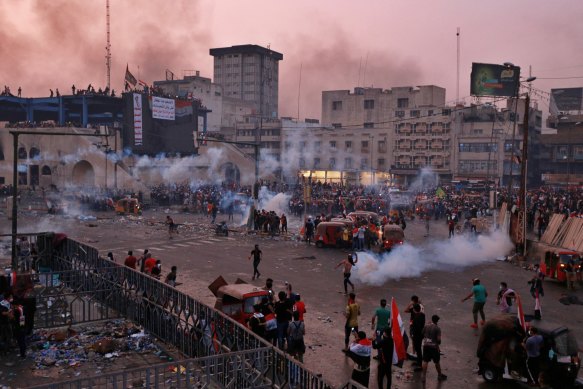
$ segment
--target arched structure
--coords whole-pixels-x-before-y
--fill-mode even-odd
[[[72,184],[80,186],[95,186],[95,172],[93,166],[86,160],[81,161],[77,162],[73,168],[72,175]]]
[[[238,167],[234,164],[231,162],[227,162],[221,166],[221,170],[224,172],[225,182],[228,185],[237,184],[237,186],[240,182],[240,171]]]

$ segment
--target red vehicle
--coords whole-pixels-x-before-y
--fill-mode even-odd
[[[400,226],[395,224],[386,224],[383,228],[383,248],[385,251],[389,251],[393,249],[396,245],[402,245],[404,241],[404,232]]]
[[[219,310],[232,318],[242,324],[246,326],[248,319],[254,314],[254,304],[260,304],[263,297],[269,297],[269,291],[263,289],[247,283],[241,279],[237,279],[235,284],[228,284],[221,275],[214,282],[209,285],[209,289],[217,298],[215,305],[215,309]]]
[[[548,251],[545,255],[545,260],[541,267],[541,271],[548,277],[562,282],[567,280],[567,273],[566,268],[567,270],[571,262],[571,274],[575,273],[576,280],[581,282],[581,267],[582,263],[581,256],[578,252],[572,251],[562,251],[555,253]]]
[[[342,235],[345,228],[349,230],[349,237],[351,237],[350,226],[343,222],[332,221],[330,222],[320,222],[316,229],[315,238],[316,246],[320,248],[327,246],[334,246],[341,247],[342,243]]]

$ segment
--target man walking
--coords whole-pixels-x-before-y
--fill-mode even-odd
[[[352,289],[352,292],[354,292],[354,286],[350,280],[352,267],[356,265],[357,261],[353,259],[353,254],[348,254],[348,257],[337,264],[335,268],[336,269],[341,266],[344,266],[343,274],[344,278],[343,282],[344,286],[344,292],[345,296],[348,292],[347,291],[347,287],[349,283]]]
[[[384,329],[388,327],[389,325],[390,311],[387,307],[387,303],[386,299],[380,299],[380,307],[377,308],[371,320],[371,330],[375,330],[376,337],[375,338],[377,342],[380,342]]]
[[[524,345],[527,355],[527,367],[529,375],[529,382],[538,386],[539,380],[541,357],[541,350],[544,343],[543,337],[538,333],[538,329],[534,326],[529,329],[529,336],[526,341]]]
[[[473,281],[473,286],[470,294],[460,301],[463,302],[473,297],[474,303],[472,311],[473,317],[473,323],[469,326],[477,330],[478,326],[477,322],[478,318],[478,312],[480,313],[481,319],[481,324],[484,325],[485,321],[484,307],[488,294],[485,287],[480,284],[479,278],[475,278]]]
[[[394,348],[394,343],[393,341],[390,327],[385,327],[383,331],[380,339],[373,341],[373,348],[378,349],[379,351],[377,378],[378,386],[379,389],[383,389],[383,383],[385,376],[387,379],[386,389],[390,389],[392,384],[392,360]]]
[[[249,261],[253,255],[253,275],[252,279],[253,281],[256,277],[257,279],[260,277],[260,273],[258,269],[259,263],[261,262],[262,258],[262,252],[259,248],[258,244],[257,243],[248,258]]]
[[[350,293],[346,308],[344,313],[346,318],[345,329],[345,347],[343,351],[347,353],[350,338],[350,334],[354,332],[358,332],[358,317],[360,314],[360,307],[358,303],[356,303],[356,297],[354,293]]]
[[[426,320],[424,312],[422,312],[420,304],[414,304],[411,319],[410,332],[413,344],[413,347],[416,354],[416,361],[417,367],[413,370],[418,371],[422,371],[422,358],[423,354],[422,349],[423,334],[423,330],[425,327],[425,322]]]
[[[430,361],[434,361],[438,376],[438,381],[443,381],[447,379],[447,376],[442,373],[440,362],[441,329],[437,324],[440,318],[438,315],[432,315],[432,322],[424,327],[423,332],[423,349],[422,382],[425,383],[428,364]]]
[[[313,239],[314,235],[315,226],[310,217],[307,221],[305,224],[305,236],[308,244],[309,246],[312,239]]]

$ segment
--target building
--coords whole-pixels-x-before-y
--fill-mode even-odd
[[[223,89],[220,85],[212,82],[210,78],[200,76],[200,72],[196,71],[189,75],[185,74],[183,79],[170,79],[159,81],[154,81],[154,86],[160,88],[165,93],[178,98],[189,98],[199,100],[209,111],[207,115],[208,120],[206,129],[202,125],[198,125],[202,132],[220,133],[225,136],[234,133],[235,123],[242,121],[253,113],[255,109],[254,103],[235,98],[231,98],[224,96]]]
[[[279,118],[278,106],[279,68],[279,61],[283,60],[283,55],[270,49],[255,45],[239,45],[228,47],[210,49],[210,53],[214,58],[214,82],[222,87],[222,92],[224,97],[241,100],[252,103],[254,110],[253,114],[268,118]]]
[[[500,109],[493,105],[488,103],[482,105],[458,106],[453,111],[453,126],[454,144],[452,156],[453,176],[453,181],[486,182],[504,186],[511,185],[515,187],[520,186],[523,131],[523,121],[525,109],[525,99],[506,99],[506,109]],[[542,112],[532,105],[529,112],[529,141],[528,166],[527,173],[529,186],[539,185],[540,181],[539,155],[542,118]]]

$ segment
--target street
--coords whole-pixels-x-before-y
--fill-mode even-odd
[[[179,289],[210,305],[214,305],[214,297],[207,287],[220,274],[230,283],[239,278],[262,287],[267,277],[273,278],[275,293],[283,289],[286,281],[292,284],[295,292],[300,293],[306,304],[306,346],[305,365],[338,386],[349,379],[352,365],[342,352],[344,333],[344,309],[346,302],[343,290],[341,269],[333,269],[349,252],[336,249],[320,249],[294,239],[248,234],[243,228],[228,226],[238,231],[230,233],[228,237],[216,236],[208,217],[170,211],[174,221],[180,225],[178,235],[170,240],[164,221],[166,214],[162,209],[145,211],[142,217],[121,217],[112,213],[90,213],[99,219],[92,222],[58,216],[23,214],[19,219],[19,232],[56,231],[95,246],[104,257],[111,250],[117,262],[122,262],[130,249],[138,256],[147,248],[163,263],[163,277],[174,264],[178,267]],[[487,318],[496,315],[499,311],[495,303],[499,282],[505,281],[522,296],[526,314],[533,314],[534,306],[527,282],[535,274],[510,263],[490,258],[478,258],[465,248],[477,247],[477,242],[467,242],[461,236],[453,247],[447,238],[447,227],[444,221],[431,221],[429,237],[425,237],[425,224],[417,220],[408,222],[405,233],[408,250],[418,250],[414,263],[407,251],[401,259],[393,253],[388,260],[393,264],[384,267],[365,254],[359,253],[360,262],[352,273],[362,314],[359,319],[359,328],[371,336],[370,323],[373,313],[381,298],[395,298],[404,321],[408,322],[408,315],[403,312],[412,295],[418,295],[425,307],[427,322],[434,313],[441,317],[439,324],[442,329],[442,367],[448,381],[438,382],[435,367],[429,365],[426,388],[519,388],[515,383],[488,384],[474,372],[477,368],[476,348],[479,332],[470,328],[472,301],[460,302],[470,291],[473,278],[479,277],[490,293],[485,308]],[[566,326],[575,331],[579,342],[583,342],[583,305],[561,305],[558,300],[565,287],[552,281],[545,281],[545,295],[542,301],[543,319],[539,326],[546,328]],[[393,388],[422,388],[420,373],[414,373],[410,362],[406,362],[403,368],[393,367]],[[264,253],[260,266],[261,278],[252,282],[252,264],[246,259],[256,243]],[[376,388],[376,361],[372,362],[370,388]],[[299,221],[291,219],[289,235],[297,234]],[[496,247],[486,247],[479,250],[482,255],[495,251]],[[9,223],[1,223],[0,233],[9,233]],[[453,257],[449,260],[431,258],[444,254]],[[216,221],[226,220],[226,216],[220,214]],[[583,294],[580,289],[575,294],[583,300]],[[378,270],[387,273],[378,277]],[[242,218],[235,215],[235,222]],[[494,241],[487,246],[499,244]]]

